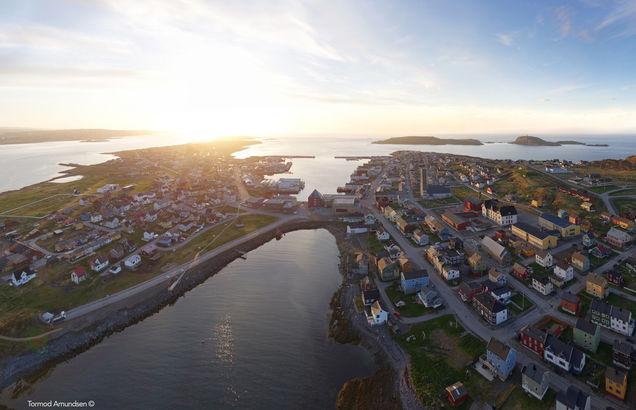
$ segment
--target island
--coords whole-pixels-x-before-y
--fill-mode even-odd
[[[122,130],[100,129],[76,129],[56,130],[16,129],[9,129],[7,130],[0,130],[0,145],[15,144],[68,141],[97,142],[105,141],[111,138],[116,138],[143,135],[147,135],[155,133],[157,131],[143,130]]]
[[[607,147],[607,144],[589,144],[577,141],[571,140],[566,140],[553,142],[551,141],[547,141],[541,138],[532,136],[519,136],[516,140],[510,143],[512,144],[530,146],[551,146],[574,145],[580,145],[594,147]]]
[[[440,138],[432,136],[406,136],[402,137],[394,137],[383,140],[373,142],[373,144],[388,144],[411,145],[483,145],[483,143],[476,139],[470,139],[466,138],[462,139],[448,138]]]

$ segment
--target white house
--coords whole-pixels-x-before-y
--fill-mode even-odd
[[[36,277],[36,273],[29,268],[24,268],[26,269],[21,269],[14,271],[11,277],[12,286],[17,287],[25,284]]]
[[[115,229],[120,224],[119,219],[115,217],[113,220],[109,221],[103,223],[104,226],[111,229]]]
[[[158,235],[153,232],[144,232],[142,240],[146,242],[152,241],[158,237]]]
[[[536,263],[545,268],[550,268],[553,264],[553,257],[551,253],[551,252],[543,250],[538,250],[535,255],[535,257]]]
[[[78,284],[87,279],[87,273],[84,267],[82,266],[77,266],[71,273],[71,280],[76,284]]]
[[[94,259],[89,262],[89,264],[92,270],[96,272],[99,272],[105,268],[109,265],[109,260],[106,256],[102,256],[100,255]]]
[[[549,387],[549,382],[548,371],[537,367],[533,362],[522,369],[522,388],[528,393],[536,397],[537,399],[542,400]]]
[[[554,269],[554,273],[557,277],[562,279],[566,282],[567,282],[573,279],[574,275],[574,271],[572,266],[566,263],[561,262],[559,263],[558,263]]]
[[[413,235],[413,239],[419,246],[423,246],[428,245],[430,241],[429,236],[425,234],[422,230],[418,229],[414,231]]]
[[[371,314],[367,317],[369,324],[373,325],[377,325],[382,324],[387,322],[388,318],[388,312],[384,311],[381,307],[378,301],[375,301],[371,307]]]
[[[380,241],[385,241],[390,239],[390,234],[386,231],[383,229],[378,228],[376,231],[376,238]]]
[[[457,267],[450,265],[444,265],[442,269],[442,276],[447,280],[451,280],[459,278],[460,274],[460,273]]]
[[[127,269],[135,269],[141,262],[141,256],[137,254],[131,256],[125,260],[124,264]]]
[[[91,216],[91,222],[93,223],[97,223],[101,222],[103,218],[101,214],[96,214]]]

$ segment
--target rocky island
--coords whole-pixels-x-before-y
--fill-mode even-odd
[[[389,144],[412,145],[483,145],[481,141],[475,139],[463,138],[465,139],[445,138],[440,138],[432,136],[405,136],[403,137],[394,137],[383,140],[373,142],[373,144]]]
[[[557,141],[555,142],[551,141],[547,141],[541,138],[532,136],[520,136],[514,141],[510,143],[512,144],[530,146],[551,146],[574,145],[579,145],[599,147],[604,146],[609,146],[606,144],[588,144],[577,141],[571,140]]]

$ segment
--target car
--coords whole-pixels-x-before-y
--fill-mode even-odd
[[[393,314],[397,317],[401,317],[401,314],[400,313],[396,311],[397,312],[393,312]]]
[[[113,274],[117,274],[121,272],[121,266],[119,265],[113,265],[109,270],[109,272]]]

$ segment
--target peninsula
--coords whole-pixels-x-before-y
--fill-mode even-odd
[[[587,146],[596,147],[609,146],[606,144],[591,144],[583,143],[578,141],[570,140],[557,141],[555,142],[551,141],[547,141],[541,138],[532,136],[520,136],[514,141],[510,143],[512,144],[530,146],[551,146],[574,145],[582,145]]]
[[[15,130],[10,130],[0,131],[0,145],[64,141],[90,141],[88,142],[103,141],[112,138],[117,138],[131,136],[146,135],[155,133],[157,131],[145,130],[121,130],[99,129],[77,129],[55,130],[39,130],[33,129],[27,130],[21,129]]]
[[[484,145],[478,139],[470,139],[440,138],[432,136],[405,136],[403,137],[394,137],[383,140],[373,142],[373,144],[389,144],[412,145]]]

